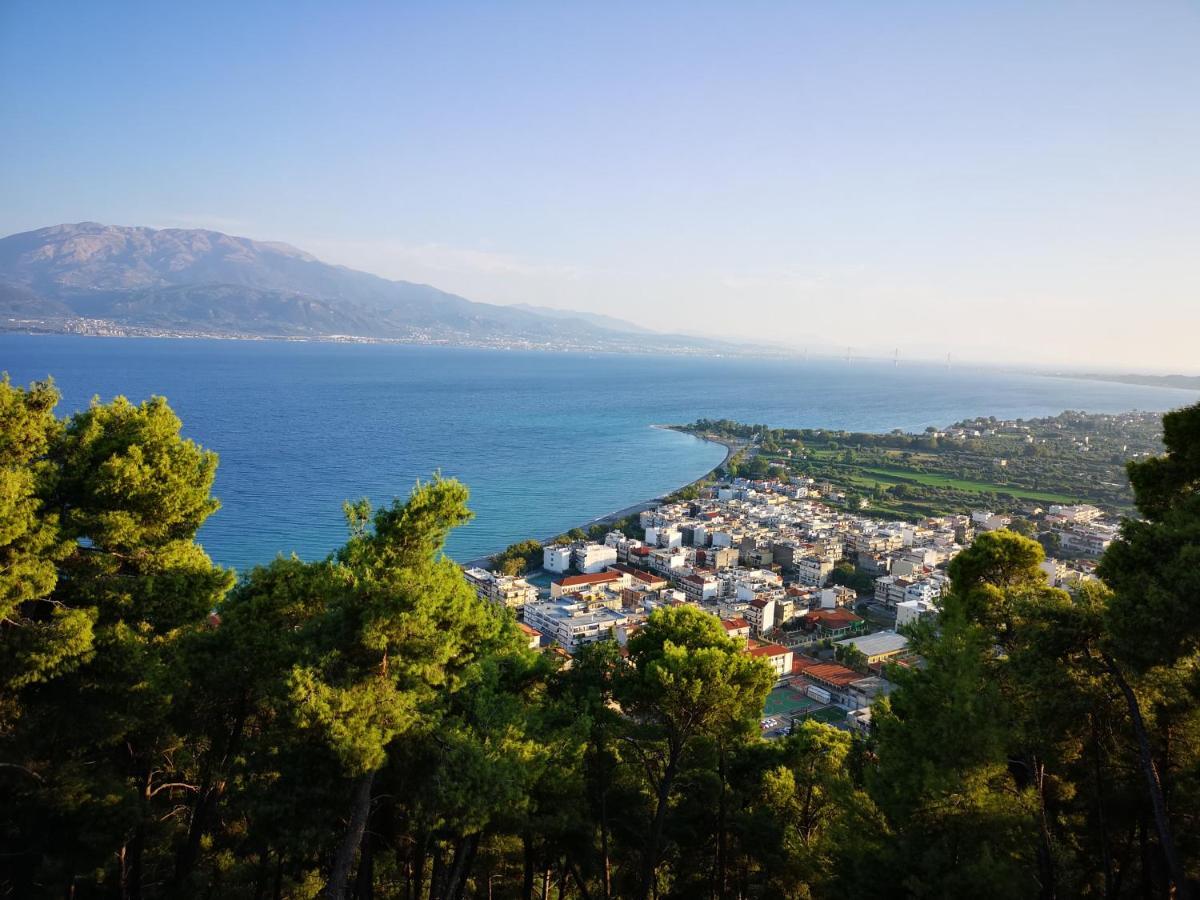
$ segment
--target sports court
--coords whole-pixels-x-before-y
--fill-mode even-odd
[[[789,685],[776,686],[769,694],[764,705],[764,716],[777,718],[782,716],[795,717],[802,717],[812,709],[820,707],[820,704],[807,696],[800,690],[796,689]]]

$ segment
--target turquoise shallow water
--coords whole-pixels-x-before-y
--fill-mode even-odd
[[[368,495],[378,501],[406,494],[414,481],[438,469],[470,485],[476,520],[452,536],[449,551],[460,560],[483,555],[524,537],[545,536],[674,488],[703,474],[723,458],[724,448],[649,426],[709,416],[783,425],[871,430],[919,429],[977,415],[1005,417],[1055,414],[1069,408],[1093,411],[1164,410],[1196,401],[1193,392],[930,366],[829,362],[534,353],[398,346],[0,335],[0,367],[20,383],[53,374],[63,393],[62,413],[85,406],[90,397],[166,395],[184,421],[186,433],[222,456],[216,489],[224,507],[205,525],[200,538],[217,561],[243,569],[287,550],[311,559],[332,550],[343,538],[341,500]]]

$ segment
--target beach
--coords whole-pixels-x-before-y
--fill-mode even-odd
[[[720,463],[700,477],[680,486],[667,494],[642,501],[591,519],[574,527],[586,530],[598,524],[614,524],[625,518],[662,505],[667,497],[671,494],[708,481],[725,468],[733,457],[749,446],[749,442],[734,440],[711,434],[696,434],[679,426],[655,424],[652,428],[675,431],[686,434],[701,440],[723,446],[726,450],[726,455]],[[493,553],[460,563],[463,568],[489,568]],[[537,539],[544,546],[554,541],[562,532]],[[497,548],[496,553],[502,552],[505,548]]]

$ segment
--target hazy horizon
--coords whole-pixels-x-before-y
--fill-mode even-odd
[[[1182,3],[968,6],[636,6],[404,7],[211,4],[190,9],[116,4],[62,7],[12,1],[0,8],[1,233],[71,222],[207,228],[266,241],[284,241],[331,262],[493,303],[522,303],[606,314],[662,330],[872,355],[973,360],[1055,368],[1200,372],[1200,105],[1200,8]]]

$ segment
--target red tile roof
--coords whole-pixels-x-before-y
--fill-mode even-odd
[[[765,657],[770,658],[779,656],[793,652],[781,645],[773,643],[759,643],[747,648],[747,652],[751,655],[757,657]]]
[[[821,609],[809,612],[805,618],[810,622],[815,623],[832,630],[846,627],[862,621],[861,617],[844,609]]]
[[[801,674],[810,679],[841,687],[848,685],[863,678],[863,674],[836,663],[823,663],[805,660],[802,667],[800,658],[796,656],[793,660],[793,674]]]
[[[722,620],[722,624],[727,631],[736,630],[750,627],[749,623],[742,617],[735,617],[737,618],[725,619]]]
[[[586,585],[603,584],[622,579],[622,573],[607,571],[601,573],[577,575],[565,577],[556,583],[561,587],[568,587],[580,585]]]

